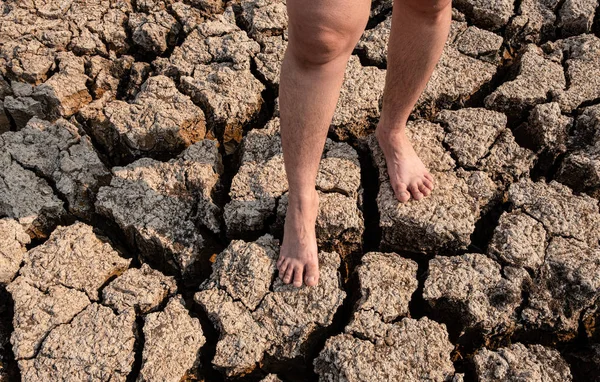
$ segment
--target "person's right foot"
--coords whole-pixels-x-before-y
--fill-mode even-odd
[[[302,286],[303,282],[308,286],[313,286],[317,284],[319,276],[318,261],[318,249],[316,241],[315,227],[318,210],[318,195],[316,189],[312,195],[304,196],[300,197],[290,196],[285,220],[283,242],[281,246],[279,258],[277,262],[277,267],[279,271],[279,276],[287,285],[292,281],[294,286],[298,287]]]

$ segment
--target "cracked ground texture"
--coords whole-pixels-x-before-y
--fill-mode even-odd
[[[406,127],[418,154],[436,177],[438,186],[426,200],[401,204],[394,198],[381,151],[373,134],[380,114],[393,0],[373,0],[369,22],[349,61],[318,172],[317,187],[321,202],[316,223],[322,279],[317,287],[297,289],[278,280],[275,268],[289,192],[282,157],[277,93],[281,61],[288,42],[286,0],[96,0],[27,1],[5,0],[0,5],[0,382],[17,381],[516,381],[600,381],[600,10],[598,0],[454,0],[451,28],[443,53]]]

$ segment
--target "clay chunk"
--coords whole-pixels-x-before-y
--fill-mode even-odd
[[[317,286],[297,288],[290,284],[286,285],[277,277],[275,264],[279,251],[279,242],[267,233],[252,243],[234,239],[229,246],[218,255],[213,266],[213,273],[200,287],[200,291],[195,294],[194,299],[205,310],[220,333],[213,365],[229,376],[242,375],[251,372],[266,354],[278,360],[282,360],[306,357],[310,349],[314,348],[310,335],[326,328],[331,324],[333,316],[346,296],[340,285],[340,276],[338,270],[341,258],[334,252],[319,252],[320,278]]]

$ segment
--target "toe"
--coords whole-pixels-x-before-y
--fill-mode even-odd
[[[394,189],[395,195],[398,200],[403,203],[409,200],[410,198],[410,194],[407,189],[407,187],[405,183],[398,183]]]
[[[303,278],[303,267],[301,266],[296,266],[295,268],[294,266],[293,284],[295,287],[299,287],[298,288],[302,286]]]
[[[418,189],[419,187],[419,191],[426,197],[429,196],[430,192],[430,189],[427,187],[426,187],[424,183],[420,183]]]
[[[425,180],[426,179],[431,183],[431,187],[427,187],[431,189],[429,190],[433,190],[434,184],[434,179],[432,175],[428,172],[427,171],[424,175]]]
[[[281,266],[285,258],[285,257],[280,254],[276,264],[276,265],[279,270]]]
[[[284,258],[278,266],[277,265],[279,277],[283,279],[284,276],[288,265],[288,259],[286,258]]]
[[[418,201],[419,200],[423,198],[423,194],[419,191],[419,187],[417,182],[413,182],[415,183],[411,183],[408,187],[408,191],[409,190],[413,198]]]
[[[423,183],[431,192],[433,189],[433,182],[426,178],[423,179]]]
[[[290,264],[288,265],[283,278],[283,282],[286,284],[288,284],[292,281],[292,277],[294,268],[294,266]]]
[[[319,275],[318,265],[315,263],[308,263],[305,267],[305,276],[304,280],[306,285],[309,286],[313,286],[317,285],[318,281]]]

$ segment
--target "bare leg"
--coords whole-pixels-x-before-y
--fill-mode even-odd
[[[376,131],[377,139],[386,159],[388,174],[397,199],[402,202],[408,201],[411,196],[417,201],[429,195],[433,188],[433,178],[415,152],[405,133],[405,129],[408,118],[414,106],[425,87],[442,53],[449,31],[451,19],[451,0],[395,0],[392,15],[392,24],[388,48],[386,82],[384,92],[382,113]]]
[[[289,43],[282,63],[279,92],[281,132],[284,160],[289,187],[289,200],[284,229],[284,235],[277,267],[284,282],[299,287],[304,283],[310,286],[316,285],[319,277],[315,226],[318,208],[318,197],[315,187],[316,177],[328,129],[338,100],[347,61],[368,20],[370,0],[286,0],[289,19],[288,36]]]

